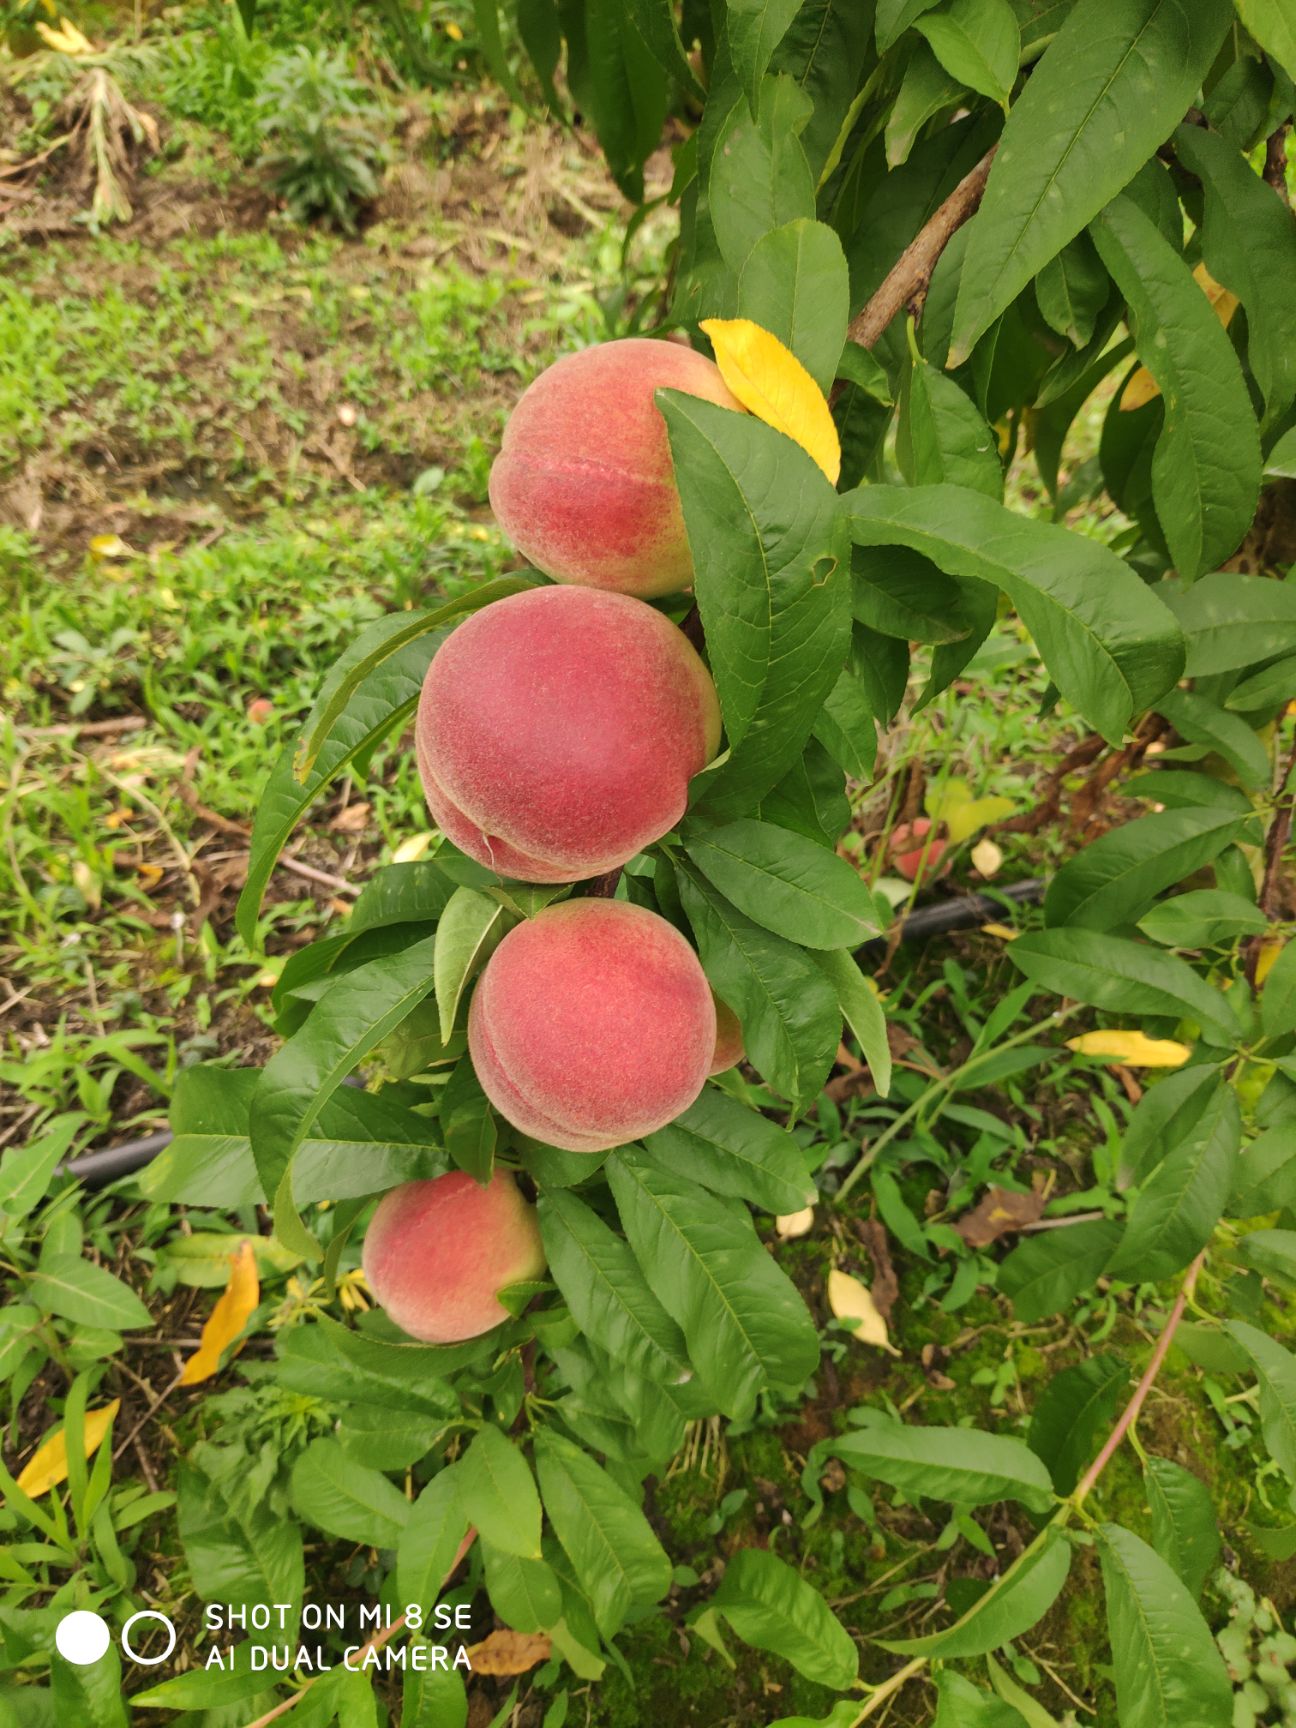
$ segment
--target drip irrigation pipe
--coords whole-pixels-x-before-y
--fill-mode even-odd
[[[901,922],[900,941],[910,943],[975,927],[996,919],[1003,911],[1005,902],[1016,905],[1031,905],[1042,899],[1046,884],[1040,879],[1028,879],[988,894],[961,895],[918,908]],[[149,1135],[79,1155],[59,1165],[58,1173],[73,1175],[89,1187],[98,1187],[143,1168],[172,1142],[172,1133],[167,1129]],[[856,953],[861,960],[875,960],[884,956],[891,939],[884,937],[868,941]],[[361,1084],[353,1076],[348,1083]]]

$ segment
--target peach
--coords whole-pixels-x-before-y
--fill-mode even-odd
[[[416,723],[416,754],[427,803],[441,830],[469,856],[506,876],[534,882],[565,882],[611,871],[672,828],[686,812],[688,781],[715,755],[720,735],[720,710],[709,672],[683,633],[653,607],[623,595],[547,585],[494,602],[460,624],[435,654],[424,682]]]
[[[716,1043],[709,1072],[713,1075],[726,1071],[745,1058],[745,1049],[742,1028],[737,1016],[730,1007],[713,994],[717,1025]]]
[[[918,817],[911,823],[902,823],[893,830],[888,845],[888,855],[891,862],[901,875],[910,882],[916,881],[920,874],[935,875],[948,844],[943,839],[930,839],[933,824],[927,817]]]
[[[534,1208],[525,1201],[511,1174],[497,1169],[485,1187],[458,1170],[430,1180],[415,1180],[387,1192],[379,1202],[363,1243],[362,1262],[365,1278],[376,1300],[403,1331],[425,1343],[452,1343],[476,1337],[505,1321],[509,1315],[498,1299],[499,1289],[540,1276],[546,1264]]]
[[[654,401],[654,390],[666,386],[733,410],[742,411],[711,359],[673,342],[628,337],[566,355],[537,377],[522,395],[508,421],[489,481],[490,500],[501,527],[527,559],[555,579],[647,598],[687,588],[693,580],[693,566],[673,470],[665,421]]]
[[[469,1046],[476,1073],[490,1101],[521,1133],[571,1152],[596,1152],[632,1141],[669,1123],[696,1099],[707,1078],[716,1044],[716,1015],[712,995],[698,958],[684,937],[658,914],[624,901],[582,898],[563,902],[512,928],[489,959],[474,990],[469,1017]]]

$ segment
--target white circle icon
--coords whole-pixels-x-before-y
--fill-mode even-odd
[[[155,1666],[165,1662],[175,1648],[177,1637],[176,1628],[168,1617],[158,1611],[142,1610],[131,1615],[123,1626],[120,1639],[122,1650],[132,1661],[141,1666]],[[138,1622],[151,1620],[158,1621],[167,1628],[169,1636],[165,1649],[158,1655],[149,1657],[136,1653],[129,1641],[129,1633]]]
[[[96,1612],[85,1610],[69,1612],[60,1620],[55,1633],[56,1648],[63,1658],[74,1665],[87,1666],[96,1663],[107,1651],[110,1641],[110,1629],[104,1618]]]

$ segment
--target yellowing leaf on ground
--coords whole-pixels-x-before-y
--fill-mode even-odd
[[[781,1239],[787,1240],[801,1237],[808,1233],[813,1226],[814,1220],[814,1207],[810,1206],[793,1213],[777,1216],[775,1220],[776,1232]]]
[[[886,1323],[876,1306],[868,1288],[856,1278],[834,1267],[830,1272],[828,1280],[828,1301],[831,1312],[837,1319],[859,1322],[853,1329],[854,1335],[862,1341],[898,1356],[900,1352],[891,1345]]]
[[[421,859],[427,852],[435,836],[430,832],[424,832],[411,836],[403,841],[394,849],[392,861],[397,864],[415,862]]]
[[[841,467],[840,441],[826,397],[804,366],[779,339],[749,319],[705,319],[700,326],[713,345],[718,366],[727,387],[746,409],[802,446],[835,486]]]
[[[1001,848],[992,840],[987,837],[981,840],[972,848],[970,856],[974,868],[985,877],[990,877],[996,874],[1003,864],[1003,854]]]
[[[1012,800],[1001,795],[991,795],[975,798],[965,780],[955,777],[936,787],[923,802],[926,813],[935,822],[943,822],[952,844],[958,844],[969,838],[981,828],[1012,815],[1017,807]]]
[[[118,535],[114,533],[94,535],[89,542],[90,553],[96,560],[115,559],[127,559],[136,556],[135,550]]]
[[[1000,923],[990,922],[980,927],[982,933],[992,936],[1004,941],[1011,941],[1016,940],[1020,932],[1013,928]]]
[[[467,1652],[473,1672],[490,1676],[508,1676],[524,1673],[550,1657],[553,1642],[546,1633],[524,1634],[502,1627],[491,1633],[483,1642],[467,1648]]]
[[[77,56],[94,53],[93,46],[80,30],[64,16],[56,29],[38,20],[35,25],[36,31],[50,48],[58,52],[73,56]]]
[[[208,1379],[217,1372],[223,1351],[239,1336],[260,1301],[260,1287],[253,1244],[245,1238],[231,1256],[231,1269],[229,1281],[203,1327],[199,1346],[185,1364],[180,1381],[181,1385],[193,1385]]]
[[[1067,1047],[1077,1054],[1115,1060],[1132,1067],[1177,1067],[1187,1061],[1192,1053],[1189,1047],[1175,1040],[1151,1039],[1137,1029],[1110,1029],[1082,1034],[1067,1041]]]
[[[60,1429],[40,1446],[17,1478],[17,1486],[30,1497],[38,1497],[64,1481],[68,1474],[65,1430]],[[120,1406],[120,1400],[113,1400],[110,1404],[99,1409],[85,1412],[83,1422],[85,1458],[89,1459],[102,1443]]]
[[[1198,264],[1193,273],[1194,278],[1206,294],[1222,326],[1227,328],[1239,304],[1238,298],[1226,290],[1211,277],[1204,264]],[[1120,411],[1129,412],[1145,405],[1160,395],[1160,387],[1146,367],[1140,366],[1130,377],[1120,400]]]
[[[1261,987],[1286,945],[1282,940],[1271,938],[1265,940],[1261,946],[1257,959],[1255,971],[1255,982],[1257,987]]]

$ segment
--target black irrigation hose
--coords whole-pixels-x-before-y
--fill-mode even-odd
[[[1031,905],[1042,899],[1046,885],[1041,879],[1027,879],[990,894],[961,895],[920,907],[903,921],[899,938],[906,943],[976,927],[996,918],[1006,903]],[[141,1169],[170,1144],[173,1135],[167,1129],[143,1137],[79,1155],[58,1166],[59,1173],[72,1175],[91,1187],[100,1186]],[[877,959],[885,954],[889,939],[880,937],[865,944],[856,952],[861,959]]]

